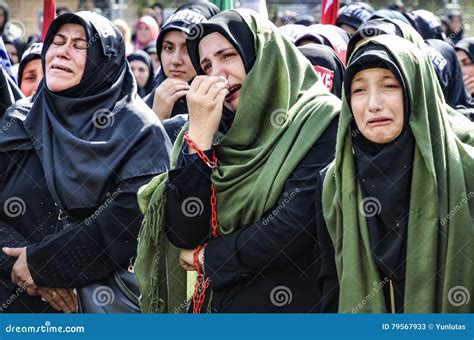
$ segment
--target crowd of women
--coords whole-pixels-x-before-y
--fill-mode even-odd
[[[179,8],[159,27],[150,15],[139,19],[144,28],[134,46],[127,39],[128,32],[96,12],[62,13],[51,23],[43,43],[33,43],[20,60],[17,85],[2,65],[0,136],[0,312],[60,312],[233,313],[238,312],[291,313],[467,313],[473,311],[474,149],[473,101],[474,65],[474,38],[465,38],[452,46],[424,10],[403,15],[391,10],[374,11],[361,3],[340,8],[338,25],[276,26],[256,12],[242,9],[222,11],[209,2],[191,2]],[[156,61],[145,51],[152,40]],[[112,299],[101,300],[104,286]],[[119,296],[117,280],[127,291]]]

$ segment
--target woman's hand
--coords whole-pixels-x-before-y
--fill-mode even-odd
[[[13,267],[11,274],[11,281],[15,284],[26,289],[29,295],[37,295],[37,290],[38,286],[34,282],[28,267],[26,251],[26,247],[18,248],[12,248],[4,247],[2,249],[5,254],[12,257],[16,257],[17,259]]]
[[[463,78],[465,86],[469,95],[473,96],[474,94],[474,77],[470,77],[466,75]]]
[[[225,97],[229,93],[228,88],[228,84],[223,77],[213,76],[196,76],[192,83],[190,90],[186,96],[189,113],[189,136],[197,145],[202,150],[207,150],[211,148],[214,135],[217,131],[219,126],[222,114]],[[190,153],[196,152],[191,146],[189,149]]]
[[[43,287],[39,287],[37,291],[44,301],[48,302],[54,309],[58,311],[62,311],[65,313],[72,313],[77,311],[78,304],[77,303],[77,296],[73,289]]]
[[[179,79],[175,79],[167,78],[157,87],[154,93],[154,100],[152,109],[161,121],[165,120],[170,118],[172,111],[174,105],[179,98],[184,97],[188,92],[191,86],[186,82]]]
[[[183,268],[188,271],[195,271],[194,264],[194,259],[193,254],[195,250],[183,249],[181,249],[180,254],[180,263]],[[201,266],[203,265],[203,249],[201,249],[198,255],[198,259]]]

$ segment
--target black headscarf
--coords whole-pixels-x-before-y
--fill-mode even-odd
[[[367,220],[371,249],[375,261],[380,271],[390,279],[397,281],[405,279],[405,265],[408,216],[411,182],[411,171],[413,160],[415,140],[408,123],[410,113],[408,94],[402,74],[392,56],[383,47],[370,44],[360,50],[352,57],[344,78],[344,89],[350,108],[350,91],[351,81],[357,72],[371,68],[385,68],[390,70],[396,77],[404,90],[404,126],[400,135],[392,142],[385,144],[377,144],[368,140],[358,130],[354,120],[353,123],[353,141],[358,180],[365,198],[375,198],[382,208],[378,215],[367,214]]]
[[[162,28],[156,42],[156,52],[161,64],[161,53],[164,36],[171,31],[180,31],[187,35],[189,34],[194,26],[210,18],[220,12],[219,8],[215,5],[209,2],[190,2],[178,8],[167,20],[162,27]],[[154,87],[149,96],[144,99],[148,106],[152,109],[154,101],[154,91],[167,77],[164,73],[163,67],[161,67],[157,75],[154,83]],[[185,98],[180,98],[175,104],[171,113],[171,117],[181,114],[187,114],[188,112],[187,106]]]
[[[69,23],[79,24],[84,28],[89,45],[84,73],[79,84],[60,92],[53,92],[48,89],[44,77],[33,100],[18,108],[7,111],[4,119],[10,119],[15,123],[7,132],[11,138],[0,138],[0,151],[34,148],[42,164],[48,188],[53,198],[64,212],[73,217],[81,215],[82,210],[96,207],[107,198],[113,188],[121,181],[136,177],[164,172],[168,168],[170,142],[157,118],[138,96],[132,72],[125,58],[125,45],[120,33],[110,21],[96,13],[88,12],[65,13],[52,22],[46,36],[43,51],[43,69],[45,69],[44,57],[55,35],[62,25]]]
[[[308,27],[299,35],[295,41],[295,45],[299,46],[303,41],[308,40],[318,44],[329,46],[333,49],[342,61],[345,66],[346,60],[347,45],[350,39],[350,35],[344,30],[338,26],[332,25],[315,24]]]
[[[403,33],[399,26],[389,20],[385,19],[373,19],[361,25],[354,35],[353,35],[348,43],[347,50],[347,58],[350,58],[357,44],[362,40],[366,38],[380,35],[384,34],[395,35],[403,37]]]
[[[4,43],[6,44],[10,44],[14,45],[17,51],[18,57],[18,63],[20,62],[22,55],[24,52],[26,48],[26,45],[24,41],[21,37],[19,38],[10,38],[6,36],[4,36]]]
[[[474,103],[468,93],[464,84],[462,70],[455,51],[452,46],[445,42],[438,39],[429,39],[425,41],[428,47],[428,51],[429,55],[442,89],[446,103],[454,109],[463,108],[474,108]]]
[[[142,98],[149,94],[153,88],[154,80],[154,72],[151,57],[144,51],[140,50],[136,50],[126,58],[129,63],[136,60],[143,62],[147,66],[149,74],[147,81],[144,87],[138,87],[138,93]]]
[[[200,65],[199,50],[198,46],[202,38],[212,33],[218,32],[225,37],[233,46],[236,49],[243,61],[247,75],[255,62],[255,54],[254,37],[252,32],[242,17],[236,11],[225,11],[215,16],[207,22],[199,25],[198,27],[194,27],[189,36],[193,38],[188,38],[186,42],[191,61],[198,74],[205,74]]]
[[[222,34],[233,46],[239,54],[243,62],[246,73],[248,74],[254,65],[256,57],[254,36],[248,25],[240,14],[235,11],[224,11],[214,16],[208,21],[193,28],[186,42],[191,61],[197,73],[201,75],[205,74],[200,65],[199,49],[198,47],[201,40],[208,35],[216,32]],[[219,132],[226,133],[232,124],[234,117],[233,112],[224,107],[219,128]]]
[[[372,13],[372,14],[368,20],[379,19],[396,19],[405,22],[406,24],[410,24],[409,20],[401,13],[399,11],[393,10],[386,8],[381,8]]]
[[[352,3],[347,5],[340,8],[338,12],[338,17],[336,21],[336,25],[340,26],[343,24],[347,25],[357,30],[362,24],[366,22],[374,11],[372,7],[367,4],[363,3]]]
[[[308,44],[297,48],[302,52],[302,53],[311,63],[322,80],[330,92],[337,96],[340,99],[342,95],[342,85],[345,68],[342,62],[333,49],[328,46],[316,44]]]
[[[18,73],[18,86],[21,87],[21,83],[25,66],[31,61],[37,59],[41,59],[41,52],[43,47],[43,43],[34,43],[22,54],[21,59],[19,66]]]
[[[416,11],[404,13],[405,16],[411,24],[425,40],[428,39],[436,39],[445,40],[446,36],[443,30],[442,25],[440,18],[431,12],[426,10],[414,10]]]
[[[469,56],[470,60],[474,63],[474,37],[468,37],[470,38],[465,38],[459,41],[455,46],[455,50],[459,50],[463,51]]]

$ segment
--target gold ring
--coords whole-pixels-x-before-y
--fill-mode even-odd
[[[54,291],[50,292],[50,296],[53,298],[55,298],[57,294],[55,293],[57,292]]]

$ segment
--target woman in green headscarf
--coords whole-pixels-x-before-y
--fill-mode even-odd
[[[388,19],[385,18],[381,19],[370,20],[363,24],[359,28],[349,41],[347,49],[347,59],[350,58],[356,46],[366,39],[380,35],[386,34],[400,36],[411,42],[422,50],[426,50],[427,47],[421,35],[413,27],[406,23],[396,19]],[[449,121],[456,135],[465,143],[474,146],[474,125],[462,112],[457,110],[446,104],[446,111]],[[444,97],[441,87],[436,89],[436,96]],[[441,93],[437,91],[441,89]]]
[[[187,96],[190,119],[175,143],[171,171],[155,179],[138,194],[144,216],[135,270],[142,291],[141,304],[144,312],[161,312],[186,311],[186,275],[184,269],[205,272],[205,277],[199,276],[198,285],[210,285],[205,295],[193,295],[205,299],[204,305],[193,300],[193,311],[224,312],[317,312],[320,297],[317,279],[319,262],[315,254],[315,175],[333,159],[340,101],[326,90],[308,61],[291,43],[281,36],[273,25],[248,11],[227,11],[214,16],[209,22],[196,26],[189,36],[187,45],[191,60],[198,73]],[[211,183],[217,199],[216,208],[212,203]],[[199,149],[205,152],[199,156],[195,153]]]
[[[472,312],[473,248],[472,240],[474,208],[474,150],[472,146],[462,143],[449,123],[444,100],[438,95],[440,88],[427,53],[406,40],[395,36],[382,35],[362,42],[352,54],[344,79],[344,90],[335,160],[325,174],[322,196],[322,209],[326,228],[319,227],[319,239],[330,239],[329,253],[333,253],[337,270],[332,275],[337,277],[339,285],[326,300],[338,304],[338,311],[343,313],[392,312],[419,313],[450,312]],[[325,271],[326,279],[331,279],[330,269]],[[330,303],[323,304],[330,310]],[[323,268],[331,268],[329,263]]]

